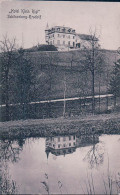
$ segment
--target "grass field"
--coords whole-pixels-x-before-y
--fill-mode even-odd
[[[24,120],[14,121],[4,122],[0,122],[0,137],[4,139],[17,139],[21,138],[23,139],[27,137],[51,136],[60,134],[60,135],[76,133],[84,134],[99,133],[99,134],[103,133],[110,134],[108,133],[115,134],[120,134],[120,113],[115,113],[111,114],[97,115],[91,116],[93,115],[81,117],[67,118],[67,119],[60,117],[62,118],[52,119],[44,119]]]

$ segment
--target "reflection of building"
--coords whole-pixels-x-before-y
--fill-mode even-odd
[[[71,153],[75,151],[76,145],[76,136],[74,135],[70,135],[68,136],[60,136],[50,137],[46,138],[46,152],[49,152],[50,150],[51,153],[57,155],[55,156],[62,155],[63,155]]]
[[[82,135],[78,137],[75,135],[70,135],[68,136],[63,136],[47,137],[46,140],[46,149],[47,159],[48,157],[50,152],[55,155],[57,156],[62,155],[69,154],[75,152],[76,148],[81,147],[87,146],[98,143],[99,141],[99,136],[97,135]]]
[[[47,44],[56,46],[58,49],[59,50],[68,50],[68,48],[72,48],[70,49],[76,48],[80,48],[82,49],[87,46],[88,47],[90,46],[89,41],[90,41],[92,37],[91,35],[82,34],[78,34],[74,31],[76,30],[69,27],[59,26],[55,26],[51,28],[48,27],[48,24],[45,30],[45,39]],[[98,41],[97,37],[96,39],[95,37],[95,41]]]

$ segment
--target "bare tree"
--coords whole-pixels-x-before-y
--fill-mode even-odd
[[[91,74],[92,78],[92,91],[91,89],[92,93],[92,112],[94,115],[95,109],[95,96],[94,98],[95,94],[95,73],[99,66],[101,66],[102,62],[103,59],[101,54],[100,51],[100,46],[98,42],[99,40],[97,36],[96,30],[94,31],[90,30],[90,34],[88,40],[87,39],[88,44],[84,46],[83,53],[83,58],[82,62],[85,70],[89,70]]]

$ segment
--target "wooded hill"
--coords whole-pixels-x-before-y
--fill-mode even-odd
[[[36,83],[37,93],[36,100],[49,99],[63,98],[64,90],[64,86],[66,82],[66,97],[84,96],[91,95],[91,75],[89,71],[84,69],[82,64],[83,56],[83,51],[81,50],[73,50],[75,51],[61,52],[32,52],[26,53],[26,55],[30,55],[31,60],[34,66],[34,70],[36,73]],[[95,94],[100,94],[98,93],[104,94],[108,93],[108,87],[112,69],[113,69],[114,63],[118,58],[118,55],[116,51],[108,50],[99,50],[100,56],[101,54],[104,61],[102,65],[102,68],[101,75],[99,70],[96,70],[95,75]]]
[[[32,85],[30,101],[36,101],[52,99],[63,98],[64,96],[64,91],[66,87],[65,96],[66,97],[86,96],[91,95],[91,85],[92,80],[90,71],[84,68],[82,63],[83,57],[83,50],[75,50],[73,51],[64,52],[52,51],[48,51],[24,52],[24,58],[28,58],[32,67],[32,71],[34,75],[34,79],[33,81],[34,85]],[[102,64],[102,71],[96,70],[95,73],[95,94],[104,94],[108,93],[108,89],[112,68],[113,70],[114,63],[119,57],[117,51],[105,50],[98,50],[104,61]],[[19,102],[19,98],[17,98],[19,91],[19,85],[18,80],[16,80],[16,72],[23,71],[20,67],[25,66],[19,64],[24,62],[18,62],[20,63],[14,62],[10,68],[9,75],[9,103]],[[2,103],[4,103],[4,94],[2,100]],[[26,78],[28,80],[28,74]],[[19,74],[17,78],[18,79]],[[21,90],[22,93],[22,87]]]

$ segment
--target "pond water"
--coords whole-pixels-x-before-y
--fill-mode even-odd
[[[59,136],[43,138],[33,138],[23,139],[12,141],[6,140],[0,142],[1,150],[0,148],[1,160],[1,170],[0,174],[1,178],[1,194],[4,193],[15,194],[13,193],[30,194],[88,194],[114,194],[120,192],[120,151],[119,153],[120,145],[120,135],[103,135],[79,136],[74,134],[74,135]]]

